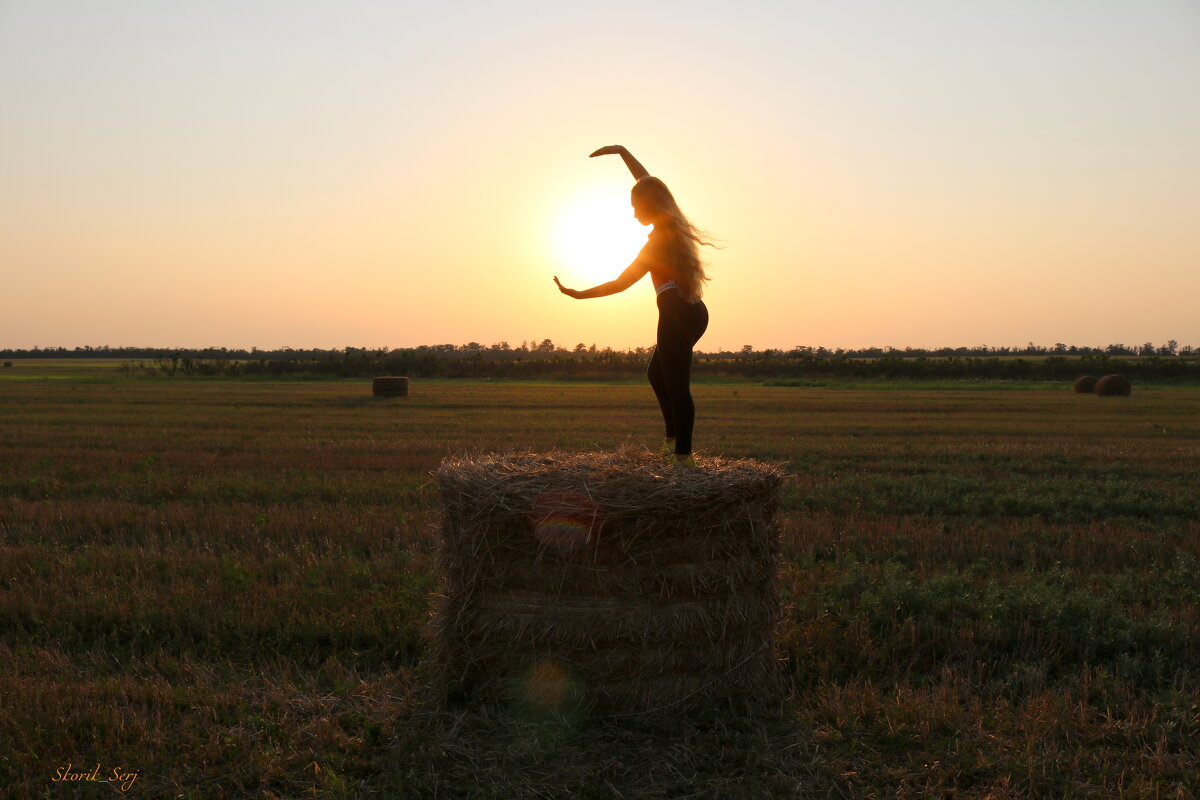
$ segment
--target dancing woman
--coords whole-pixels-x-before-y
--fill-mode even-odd
[[[682,465],[696,466],[691,448],[696,407],[690,392],[690,375],[693,347],[706,330],[709,318],[707,308],[701,299],[703,282],[707,280],[698,252],[698,244],[712,245],[684,216],[666,185],[648,172],[623,146],[614,145],[597,149],[590,157],[613,154],[620,155],[636,180],[631,192],[631,202],[635,218],[644,226],[654,226],[647,241],[633,262],[615,280],[584,290],[575,290],[564,287],[555,275],[554,280],[562,293],[577,299],[603,297],[624,291],[649,272],[656,292],[659,312],[656,346],[648,368],[648,376],[660,406],[665,424],[664,456]]]

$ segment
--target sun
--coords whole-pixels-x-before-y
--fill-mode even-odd
[[[554,252],[562,265],[559,275],[565,284],[574,288],[585,288],[614,279],[630,264],[645,241],[649,230],[634,220],[627,188],[592,187],[568,202],[555,217],[553,231]]]

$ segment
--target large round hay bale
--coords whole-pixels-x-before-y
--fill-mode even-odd
[[[6,361],[3,363],[3,367],[7,368],[11,368],[13,366],[13,362],[11,361]]]
[[[1117,374],[1102,376],[1097,382],[1095,388],[1095,393],[1100,396],[1130,396],[1131,392],[1131,385],[1129,380],[1125,376]]]
[[[377,377],[373,379],[373,395],[379,397],[407,397],[409,380],[407,377],[389,376],[384,377]]]
[[[613,453],[489,455],[446,459],[436,472],[442,499],[440,563],[445,583],[442,605],[435,619],[435,659],[444,698],[517,701],[524,708],[558,713],[585,708],[608,716],[676,710],[717,703],[751,706],[778,701],[782,681],[773,640],[778,608],[775,581],[780,548],[773,520],[784,474],[781,468],[749,460],[701,458],[697,470],[665,466],[660,455],[629,449]]]
[[[1074,382],[1073,389],[1075,393],[1094,393],[1097,381],[1096,376],[1086,375],[1079,378]]]

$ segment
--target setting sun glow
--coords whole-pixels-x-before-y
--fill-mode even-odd
[[[614,279],[631,263],[646,240],[650,228],[642,226],[634,219],[627,189],[612,189],[595,187],[579,195],[567,203],[553,221],[554,254],[561,264],[559,275],[566,286],[582,289]]]
[[[606,3],[603,14],[579,3],[181,2],[0,0],[0,177],[1,348],[84,347],[393,348],[531,341],[633,348],[653,343],[658,313],[650,280],[597,302],[573,302],[551,280],[580,291],[613,280],[632,262],[651,231],[634,220],[629,195],[634,176],[618,152],[588,156],[619,144],[669,187],[689,221],[712,234],[723,249],[702,247],[711,322],[699,350],[990,346],[1200,343],[1193,286],[1200,259],[1200,147],[1200,46],[1200,0],[901,2]]]

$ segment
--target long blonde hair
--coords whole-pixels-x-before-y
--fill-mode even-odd
[[[676,273],[674,277],[684,299],[699,300],[703,293],[703,283],[709,280],[699,254],[698,245],[717,247],[707,233],[693,226],[683,214],[669,189],[661,179],[651,176],[643,176],[637,180],[631,191],[631,197],[644,201],[655,213],[655,234],[666,234],[666,248]]]

